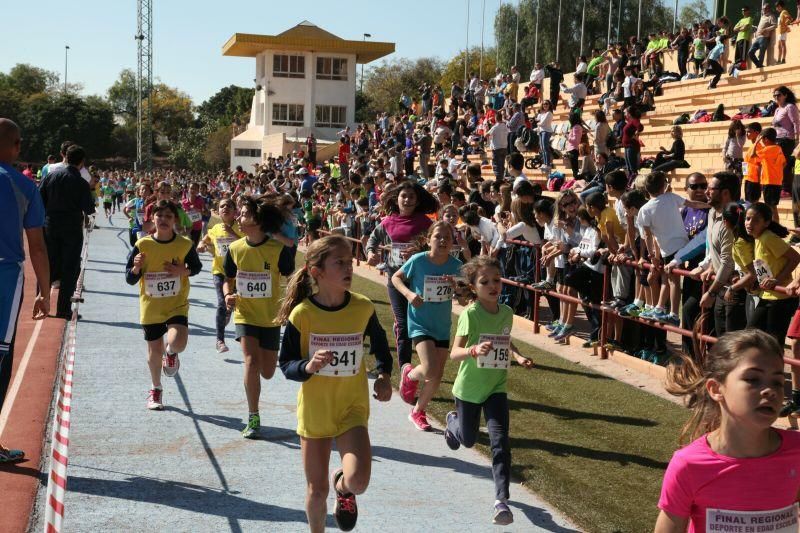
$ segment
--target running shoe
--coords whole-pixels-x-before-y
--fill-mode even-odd
[[[399,389],[402,400],[411,405],[414,406],[418,383],[409,378],[408,375],[414,367],[409,363],[402,365]]]
[[[560,324],[560,325],[553,329],[550,334],[548,334],[549,339],[550,338],[554,338],[559,335],[564,327],[567,327],[563,324]]]
[[[788,416],[792,414],[800,415],[800,406],[790,399],[785,403],[779,412],[779,417],[784,417]]]
[[[260,435],[260,416],[257,414],[250,414],[249,417],[248,422],[246,426],[242,432],[242,437],[248,439],[257,439]]]
[[[598,347],[599,343],[597,340],[587,340],[582,344],[582,348],[586,349]]]
[[[559,320],[555,320],[545,326],[545,329],[550,332],[554,331],[556,329],[560,328],[562,325]]]
[[[408,418],[414,425],[418,430],[423,431],[430,431],[432,428],[427,419],[425,411],[419,411],[415,412],[412,408],[412,410],[408,416]]]
[[[570,335],[571,337],[574,327],[573,325],[566,325],[562,327],[557,335],[552,338],[556,341],[561,341],[567,339]]]
[[[343,475],[343,470],[341,468],[334,470],[331,474],[331,483],[335,492],[334,518],[339,529],[343,531],[350,531],[355,527],[358,516],[358,512],[355,495],[349,493],[345,494],[336,489],[339,480]]]
[[[5,448],[4,446],[0,445],[0,464],[5,463],[9,463],[19,461],[25,458],[25,453],[21,450]]]
[[[148,395],[147,402],[147,410],[163,410],[164,407],[162,401],[162,389],[154,389],[156,388],[150,390]]]
[[[504,526],[513,523],[513,515],[510,509],[507,504],[502,502],[499,502],[494,505],[493,524],[498,525],[502,525]]]
[[[551,281],[547,280],[543,280],[532,285],[533,289],[546,290],[553,290],[555,289],[555,285]]]
[[[680,320],[678,316],[674,314],[670,313],[665,313],[657,315],[657,320],[658,320],[668,325],[675,327],[680,327]]]
[[[634,303],[632,303],[619,309],[618,312],[619,316],[624,317],[629,316],[634,317],[638,317],[641,312],[641,308]]]
[[[180,366],[180,362],[179,357],[177,353],[171,354],[165,352],[163,356],[162,363],[162,369],[165,376],[170,377],[174,377],[178,373]]]
[[[451,450],[456,450],[460,448],[460,442],[456,436],[450,431],[449,426],[453,420],[457,419],[457,411],[449,411],[446,416],[446,426],[444,432],[444,436],[446,443]]]
[[[645,306],[644,310],[638,314],[638,318],[648,320],[655,320],[655,316],[658,312],[658,309],[654,307]]]
[[[225,342],[221,340],[217,340],[216,343],[216,349],[218,353],[224,353],[229,351],[229,349],[225,343]]]

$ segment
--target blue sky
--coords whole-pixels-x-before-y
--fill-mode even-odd
[[[361,39],[363,33],[371,33],[373,40],[396,42],[396,53],[392,56],[413,58],[435,54],[442,58],[450,57],[465,47],[466,0],[448,0],[399,2],[354,0],[338,1],[306,0],[295,4],[265,0],[154,0],[154,76],[187,92],[197,104],[229,84],[251,86],[255,67],[252,58],[222,57],[220,48],[234,32],[278,34],[305,19],[345,39]],[[68,81],[83,83],[86,94],[104,94],[123,68],[136,69],[136,0],[73,0],[68,6],[62,1],[49,0],[7,1],[3,2],[2,11],[5,29],[0,34],[0,71],[7,72],[15,63],[28,63],[54,71],[63,77],[65,44],[70,45]],[[470,0],[470,45],[476,46],[480,43],[481,0]],[[485,45],[493,43],[492,22],[500,0],[486,0]],[[427,11],[426,20],[443,21],[435,26],[421,18],[422,7]],[[411,32],[408,17],[417,17],[418,27]]]

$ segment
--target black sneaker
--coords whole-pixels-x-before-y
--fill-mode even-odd
[[[461,444],[457,437],[449,429],[449,424],[451,420],[457,418],[457,411],[449,411],[446,416],[446,423],[444,432],[444,436],[446,443],[451,450],[458,450]]]
[[[334,509],[334,516],[336,523],[340,530],[345,531],[350,531],[355,527],[358,517],[358,513],[355,495],[341,493],[336,488],[338,481],[343,475],[343,470],[341,468],[334,470],[331,474],[331,483],[334,489],[336,499]]]
[[[779,417],[785,417],[791,414],[796,414],[800,413],[800,407],[792,400],[788,400],[783,406],[779,412]]]

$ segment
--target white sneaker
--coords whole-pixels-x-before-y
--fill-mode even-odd
[[[151,389],[148,396],[147,403],[147,410],[163,410],[162,395],[163,391],[160,389]]]
[[[180,362],[178,353],[170,355],[165,353],[162,359],[162,369],[165,376],[170,377],[174,377],[178,373],[180,366]]]
[[[225,343],[224,341],[218,340],[217,339],[216,345],[216,349],[218,353],[224,353],[229,351],[229,349]]]

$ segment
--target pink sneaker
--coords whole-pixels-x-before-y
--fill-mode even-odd
[[[413,367],[409,362],[403,365],[401,371],[401,375],[399,387],[399,390],[402,400],[411,405],[414,405],[418,384],[416,381],[411,380],[408,376]]]
[[[162,395],[162,389],[151,389],[148,396],[147,403],[147,409],[152,410],[163,410]]]
[[[429,431],[433,428],[431,426],[427,420],[426,413],[423,411],[414,412],[413,408],[408,417],[410,421],[414,424],[417,429],[421,431]]]

